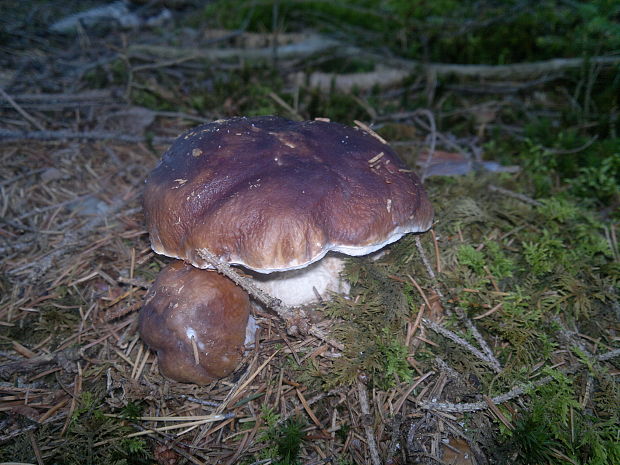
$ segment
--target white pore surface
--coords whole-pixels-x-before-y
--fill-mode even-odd
[[[393,232],[386,239],[381,242],[362,246],[355,246],[331,244],[326,244],[323,248],[322,252],[308,261],[299,263],[298,261],[290,264],[287,268],[254,268],[250,266],[243,261],[238,259],[232,259],[228,264],[235,265],[239,265],[243,267],[263,274],[304,269],[319,261],[323,261],[326,254],[333,252],[340,253],[351,256],[360,256],[367,255],[381,249],[387,245],[392,243],[398,240],[406,234],[411,233],[425,232],[430,228],[431,224],[422,226],[417,225],[395,228]],[[163,255],[172,256],[164,251],[159,251],[152,247],[155,252]],[[195,266],[200,267],[198,264],[192,263]],[[204,266],[209,267],[209,265]]]
[[[346,281],[340,278],[340,273],[344,266],[344,260],[339,257],[330,255],[325,257],[321,260],[310,265],[305,268],[268,274],[254,274],[254,281],[256,285],[271,296],[279,299],[288,306],[299,306],[318,301],[317,292],[323,299],[328,300],[331,292],[343,294],[348,294],[350,286]]]

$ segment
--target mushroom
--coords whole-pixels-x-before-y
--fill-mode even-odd
[[[250,310],[249,296],[231,281],[214,271],[202,270],[180,261],[175,261],[161,271],[147,295],[146,302],[139,315],[139,330],[142,338],[157,354],[160,371],[164,376],[182,382],[204,384],[228,375],[235,369],[243,355]]]
[[[423,232],[431,228],[433,209],[417,176],[403,164],[385,141],[372,132],[323,120],[298,122],[270,116],[249,118],[241,117],[201,125],[181,135],[164,154],[159,164],[147,178],[144,197],[145,216],[153,250],[160,254],[184,260],[199,268],[209,268],[210,264],[201,257],[199,250],[205,248],[221,260],[252,271],[259,287],[291,306],[302,305],[334,291],[347,291],[349,287],[338,278],[342,267],[341,254],[359,256],[376,251],[410,233]]]

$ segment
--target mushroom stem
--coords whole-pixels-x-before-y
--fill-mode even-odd
[[[222,261],[213,254],[207,248],[201,248],[197,250],[198,255],[212,266],[218,272],[231,280],[243,289],[260,303],[266,307],[272,309],[285,323],[287,327],[287,332],[291,335],[301,334],[314,336],[340,350],[345,349],[342,344],[330,338],[324,331],[308,322],[309,318],[304,310],[300,308],[293,308],[286,306],[281,300],[271,296],[256,286],[252,280],[244,277],[239,274],[227,263]]]

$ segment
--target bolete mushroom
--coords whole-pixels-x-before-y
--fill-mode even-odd
[[[142,339],[157,353],[160,372],[167,377],[182,382],[204,384],[228,375],[234,370],[243,356],[250,306],[249,296],[231,281],[214,271],[198,269],[181,261],[175,261],[161,271],[147,294],[146,302],[139,315],[139,329]]]
[[[260,287],[290,306],[305,304],[330,291],[342,289],[343,284],[338,278],[342,266],[336,254],[359,256],[371,253],[397,240],[407,233],[427,231],[432,225],[433,209],[417,176],[403,164],[385,141],[367,131],[323,120],[297,122],[277,117],[239,117],[201,125],[181,135],[165,153],[159,164],[147,178],[144,196],[145,215],[153,250],[160,254],[184,260],[199,268],[210,268],[209,264],[200,256],[199,249],[206,248],[221,260],[253,271]]]

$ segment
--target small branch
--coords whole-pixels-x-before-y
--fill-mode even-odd
[[[299,308],[292,308],[285,305],[280,300],[269,295],[257,287],[252,280],[242,276],[233,269],[229,264],[222,261],[206,249],[197,249],[199,256],[203,259],[220,273],[233,281],[264,306],[271,309],[276,312],[281,319],[283,319],[287,327],[287,332],[292,335],[301,334],[308,334],[318,338],[326,342],[339,350],[343,350],[344,346],[340,343],[332,339],[319,328],[309,323],[308,317],[303,309]]]
[[[0,87],[0,94],[4,99],[8,101],[11,106],[25,119],[29,122],[39,130],[41,131],[45,131],[45,128],[33,117],[27,112],[8,94]]]
[[[66,106],[85,106],[118,103],[120,106],[120,102],[113,100],[114,96],[112,92],[108,90],[90,90],[71,94],[67,93],[51,93],[23,94],[11,95],[15,102],[19,103],[22,108],[36,107],[45,109],[55,105],[59,107]],[[8,106],[0,104],[0,106]]]
[[[426,401],[422,401],[417,403],[422,409],[458,413],[471,412],[486,409],[490,405],[485,401],[470,403],[461,403],[457,404],[449,403],[439,403]],[[550,376],[546,376],[534,382],[522,384],[515,387],[506,393],[495,397],[491,399],[494,404],[500,404],[520,396],[533,389],[552,382],[554,378]],[[601,362],[606,361],[620,356],[620,349],[615,349],[592,358],[596,361]],[[583,365],[579,364],[575,364],[560,372],[568,376],[576,371]]]
[[[416,111],[426,116],[429,122],[430,131],[428,136],[430,139],[430,145],[426,159],[424,164],[422,176],[421,176],[423,183],[428,175],[432,160],[435,153],[437,138],[437,133],[435,119],[433,114],[430,110],[426,109],[421,109]]]
[[[542,203],[527,196],[498,186],[493,185],[489,185],[488,189],[493,192],[497,192],[502,194],[516,199],[528,204],[541,207]]]
[[[120,276],[115,280],[117,281],[124,284],[128,284],[137,287],[143,288],[148,290],[151,286],[151,284],[142,279],[138,278],[130,278],[122,276]]]
[[[63,368],[71,370],[73,364],[80,358],[78,350],[72,349],[66,349],[61,351],[49,354],[40,355],[27,359],[22,359],[6,363],[0,366],[0,379],[8,379],[15,374],[19,374],[38,373],[44,370],[45,367],[55,364]]]
[[[155,56],[162,59],[178,61],[203,60],[227,60],[231,59],[238,60],[271,60],[273,56],[273,46],[255,48],[184,48],[144,44],[135,44],[128,47],[128,58],[141,58],[145,55]],[[341,43],[319,35],[306,35],[300,42],[278,46],[278,57],[282,60],[303,58],[318,53],[337,48]]]
[[[413,73],[424,73],[440,77],[452,75],[488,79],[504,79],[513,81],[517,79],[529,79],[550,74],[559,75],[564,71],[581,67],[586,62],[595,65],[612,66],[620,62],[620,56],[602,56],[583,58],[561,58],[544,61],[519,63],[504,65],[472,65],[437,63],[427,63],[419,61],[387,57],[316,34],[303,35],[294,43],[278,46],[278,60],[298,60],[314,55],[331,53],[336,57],[343,57],[359,56],[371,59],[380,64],[374,71],[363,73],[350,73],[346,74],[314,72],[307,76],[303,73],[297,73],[292,80],[300,85],[329,89],[333,86],[346,92],[354,88],[369,89],[376,85],[387,87],[395,85],[401,82]],[[138,44],[128,47],[128,58],[156,57],[165,61],[157,66],[172,66],[189,61],[225,61],[229,60],[256,61],[267,61],[273,59],[273,46],[254,48],[208,48],[196,49]],[[154,65],[142,65],[144,69]]]
[[[436,281],[436,276],[432,268],[421,243],[420,237],[416,234],[415,239],[416,247],[426,268],[427,272],[433,281]],[[440,296],[443,297],[443,295],[438,289],[434,291]]]
[[[501,365],[494,355],[487,343],[471,320],[467,316],[463,310],[457,307],[456,311],[457,315],[464,323],[467,328],[472,334],[484,352],[483,360],[490,364],[494,371],[498,373],[501,372]],[[415,240],[417,248],[428,273],[432,280],[436,282],[436,277],[421,243],[419,236],[416,236]],[[439,296],[443,298],[443,295],[439,289],[434,290]],[[478,353],[480,353],[472,345],[470,350],[473,349]],[[459,339],[467,344],[465,340]],[[453,332],[452,334],[458,338]],[[456,342],[453,338],[452,340]]]
[[[620,63],[620,57],[614,56],[597,56],[599,57],[581,58],[558,58],[544,61],[519,63],[504,65],[468,65],[452,64],[432,63],[425,66],[434,70],[439,75],[448,75],[453,74],[461,76],[503,79],[516,79],[527,78],[581,67],[585,63],[605,65],[612,65]]]
[[[457,315],[465,325],[472,334],[478,343],[487,358],[493,369],[497,373],[501,372],[502,368],[500,363],[496,358],[486,341],[471,320],[460,307],[457,307],[456,310]]]
[[[571,149],[545,149],[546,152],[553,155],[564,155],[577,153],[582,151],[586,149],[592,145],[592,144],[598,140],[598,135],[596,135],[590,139],[585,143],[581,146]]]
[[[490,358],[461,337],[444,327],[428,319],[423,319],[422,321],[425,326],[439,334],[451,340],[466,349],[475,356],[484,362],[490,365],[493,370],[498,373],[501,371],[501,368],[495,360]]]
[[[0,128],[0,140],[101,140],[117,140],[117,141],[134,143],[151,141],[155,144],[162,145],[173,143],[174,138],[156,136],[152,138],[144,136],[140,136],[103,131],[81,132],[76,132],[67,130],[47,131],[43,130],[39,131],[23,131]]]
[[[368,445],[370,451],[371,461],[373,465],[380,465],[382,464],[377,445],[374,433],[372,417],[370,410],[366,388],[362,382],[358,380],[357,383],[358,392],[361,411],[363,416],[361,420],[365,433]]]
[[[5,363],[4,363],[0,369],[0,379],[7,379],[15,373],[28,373],[42,371],[44,367],[56,363],[56,354],[44,354],[46,355],[37,356],[30,359],[26,359]]]
[[[254,298],[266,307],[270,308],[276,312],[279,316],[287,322],[293,320],[297,312],[283,304],[281,300],[272,297],[259,288],[249,279],[242,276],[238,273],[227,263],[221,260],[205,248],[197,250],[199,256],[205,260],[221,274],[230,279],[243,289]]]

